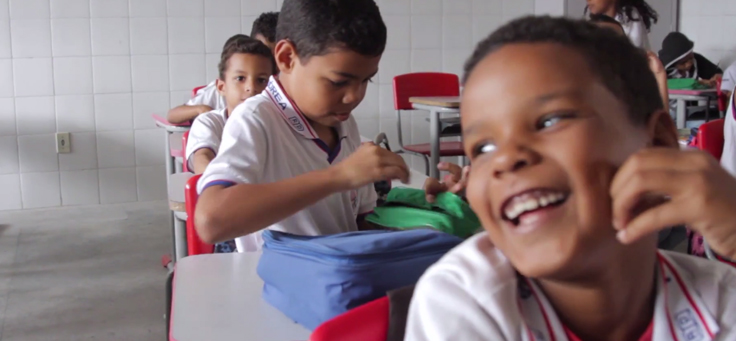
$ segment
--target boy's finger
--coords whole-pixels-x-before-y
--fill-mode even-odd
[[[681,190],[681,185],[686,173],[675,171],[646,171],[636,173],[626,180],[619,188],[611,190],[613,223],[616,228],[620,229],[627,225],[636,215],[664,201],[664,196],[675,197]]]
[[[440,170],[449,172],[453,177],[455,182],[459,181],[459,180],[462,175],[462,168],[458,165],[453,163],[445,162],[440,162],[438,165],[438,169]]]
[[[669,202],[646,211],[634,219],[623,229],[617,232],[617,238],[624,244],[630,244],[648,235],[670,227],[684,224],[687,219],[682,215],[689,211],[687,205],[683,205],[678,202]]]
[[[610,191],[613,196],[628,180],[638,172],[655,170],[672,171],[676,170],[685,171],[704,169],[710,166],[713,157],[699,151],[684,151],[666,148],[646,148],[628,159],[615,174],[610,186]]]
[[[401,167],[397,166],[386,166],[388,167],[383,167],[381,173],[384,180],[389,181],[397,179],[401,181],[404,185],[409,183],[409,174],[406,170]]]

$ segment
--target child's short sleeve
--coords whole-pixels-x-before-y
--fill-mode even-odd
[[[205,188],[216,185],[230,186],[235,184],[260,183],[267,159],[268,140],[264,123],[252,112],[253,108],[247,105],[240,105],[229,118],[225,127],[217,156],[207,167],[198,184],[198,193],[202,193]]]
[[[721,86],[721,91],[726,91],[733,92],[736,87],[736,62],[731,65],[731,66],[727,68],[723,75]]]
[[[219,93],[216,86],[216,82],[212,82],[202,89],[198,91],[197,95],[189,100],[186,104],[190,106],[197,105],[206,105],[216,110],[222,109],[226,107],[224,99]]]
[[[195,120],[191,127],[187,141],[186,152],[186,157],[189,167],[192,167],[192,160],[194,153],[201,149],[210,149],[216,155],[218,152],[224,127],[223,121],[225,119],[217,116],[223,116],[219,111],[212,111],[198,116]]]

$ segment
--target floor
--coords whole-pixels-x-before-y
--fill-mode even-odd
[[[165,201],[111,205],[4,212],[0,212],[0,341],[75,341],[80,340],[129,341],[166,340],[163,316],[165,303],[165,286],[166,271],[160,264],[161,255],[168,252],[171,246],[167,215],[168,211]]]

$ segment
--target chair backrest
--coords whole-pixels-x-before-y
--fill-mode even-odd
[[[389,319],[389,300],[387,296],[383,297],[350,310],[345,313],[325,322],[315,329],[310,337],[310,341],[325,341],[340,340],[363,341],[385,341],[388,333]]]
[[[192,98],[196,97],[198,91],[206,87],[207,86],[197,86],[199,87],[195,87],[192,91]]]
[[[411,73],[397,76],[393,78],[394,100],[395,110],[413,110],[412,106],[408,99],[411,97],[419,96],[426,97],[436,97],[459,96],[460,92],[458,75],[446,73]]]
[[[195,210],[198,197],[197,190],[197,183],[201,176],[202,175],[195,175],[188,180],[185,189],[185,196],[187,217],[186,228],[188,255],[190,256],[201,254],[206,254],[213,253],[214,249],[213,245],[203,242],[199,237],[194,224],[195,218]]]
[[[724,135],[723,131],[724,127],[724,118],[712,121],[702,124],[698,129],[697,140],[697,148],[709,153],[719,160],[723,151],[724,139]]]
[[[189,131],[185,131],[182,137],[182,141],[183,161],[183,171],[186,172],[194,172],[190,170],[189,171],[188,166],[187,155],[186,154],[187,146]]]

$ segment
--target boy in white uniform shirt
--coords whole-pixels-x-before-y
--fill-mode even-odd
[[[227,103],[227,108],[212,111],[198,116],[192,125],[189,135],[186,148],[186,157],[189,167],[196,174],[201,174],[217,154],[227,118],[234,109],[245,100],[262,92],[274,70],[273,56],[269,48],[257,40],[242,36],[231,42],[222,53],[219,65],[219,79],[215,81],[218,92]],[[249,251],[258,251],[262,242],[260,233],[253,233],[240,239],[239,248],[233,240],[215,244],[215,253],[224,253],[233,252],[237,249],[242,252]]]
[[[216,81],[217,92],[226,102],[226,107],[200,115],[195,120],[190,130],[186,149],[186,156],[189,168],[196,174],[202,174],[207,166],[217,154],[225,125],[226,120],[236,107],[247,99],[261,93],[265,88],[274,69],[273,56],[269,48],[257,40],[243,36],[230,43],[222,53],[219,65],[219,77]]]
[[[302,235],[319,235],[354,231],[368,226],[362,217],[371,212],[377,199],[373,185],[374,181],[398,179],[408,182],[409,170],[400,156],[372,144],[361,145],[359,133],[351,112],[362,100],[369,82],[376,73],[386,42],[386,29],[374,0],[327,1],[319,0],[286,0],[279,15],[275,56],[280,72],[278,78],[272,77],[264,93],[249,99],[235,109],[227,123],[218,155],[207,168],[198,185],[200,194],[196,214],[196,226],[202,239],[211,243],[239,237],[266,228]]]
[[[563,340],[736,340],[736,268],[728,264],[655,249],[658,229],[684,224],[703,234],[717,254],[736,259],[736,183],[711,156],[700,151],[679,151],[676,129],[663,104],[645,54],[620,35],[585,22],[545,17],[526,17],[507,24],[480,43],[466,65],[462,103],[463,144],[472,164],[467,181],[466,196],[486,231],[464,242],[427,270],[416,286],[408,317],[406,340]]]

